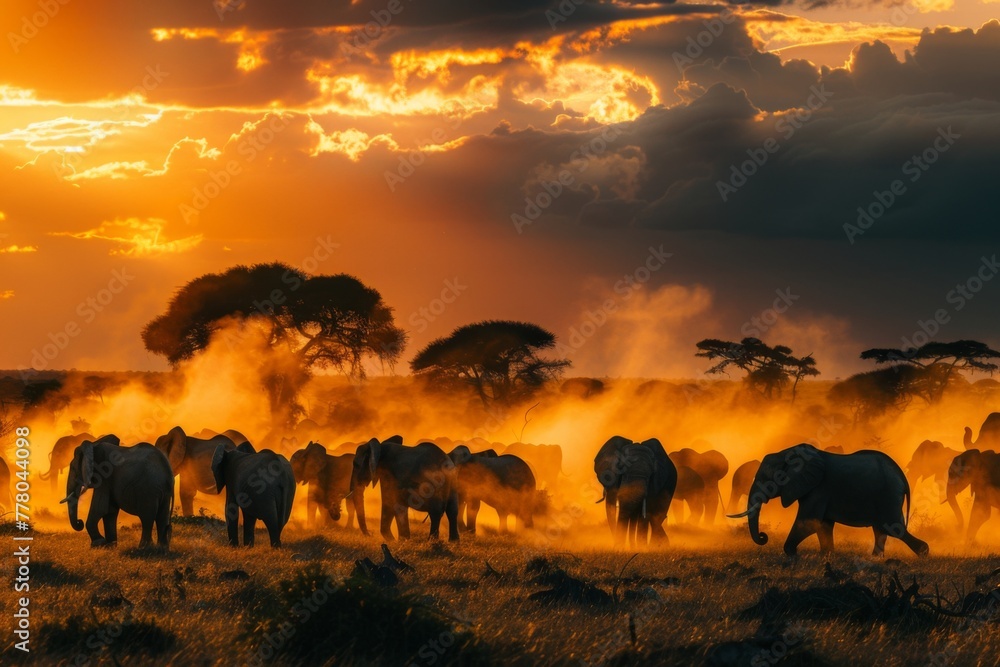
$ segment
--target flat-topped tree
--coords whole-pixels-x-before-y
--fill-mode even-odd
[[[874,348],[863,351],[860,355],[862,359],[875,361],[878,365],[888,364],[890,368],[900,366],[916,367],[920,371],[913,375],[908,390],[931,403],[940,400],[948,386],[963,373],[982,372],[992,374],[1000,368],[996,360],[1000,359],[1000,353],[982,342],[971,340],[959,340],[951,342],[929,342],[919,347],[895,348]]]
[[[547,381],[558,378],[571,363],[565,359],[545,359],[538,356],[539,351],[555,348],[556,340],[554,334],[534,324],[522,322],[490,320],[458,327],[449,336],[433,341],[418,353],[411,363],[413,372],[449,384],[465,384],[474,388],[485,406],[493,401],[510,402],[529,396]]]
[[[706,371],[707,374],[726,374],[732,366],[746,373],[744,380],[747,386],[767,398],[773,398],[776,393],[779,397],[788,383],[792,383],[792,399],[794,400],[798,383],[807,376],[814,376],[820,373],[815,367],[815,359],[810,355],[799,357],[793,356],[791,348],[781,345],[769,346],[756,338],[749,337],[736,342],[713,339],[704,339],[696,344],[698,351],[695,356],[706,358],[717,363]]]
[[[174,366],[206,349],[213,336],[228,324],[236,323],[242,328],[253,328],[277,354],[268,359],[261,359],[262,381],[269,397],[273,417],[279,422],[293,419],[298,408],[296,397],[313,368],[332,368],[354,378],[365,377],[364,360],[375,359],[390,366],[397,361],[406,341],[406,334],[395,325],[392,308],[386,305],[378,291],[347,274],[311,276],[281,263],[269,263],[250,266],[239,265],[220,273],[205,274],[189,282],[178,290],[168,305],[167,311],[147,324],[141,334],[147,350],[164,356]]]

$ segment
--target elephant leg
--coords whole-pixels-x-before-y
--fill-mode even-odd
[[[179,493],[181,502],[182,512],[184,516],[193,516],[193,502],[196,491],[189,483],[185,484],[185,476],[182,475],[179,487]]]
[[[478,499],[474,499],[467,502],[467,528],[470,533],[476,534],[477,518],[481,505],[481,501]]]
[[[157,530],[157,544],[164,549],[168,549],[172,530],[170,523],[170,498],[164,497],[161,500],[155,522]]]
[[[59,487],[58,480],[60,469],[50,467],[51,471],[50,475],[51,487],[52,492],[54,497],[58,497],[59,491]]]
[[[120,509],[117,505],[112,505],[109,509],[108,513],[103,517],[105,539],[107,546],[114,546],[117,542],[117,521]]]
[[[992,508],[988,503],[982,501],[977,498],[974,502],[970,515],[966,540],[966,544],[970,545],[974,543],[977,534],[982,525],[989,519]]]
[[[274,548],[281,548],[281,539],[282,526],[279,518],[275,517],[268,520],[264,520],[264,523],[269,535],[271,547]]]
[[[100,523],[103,517],[91,511],[88,516],[85,526],[87,532],[91,539],[91,547],[104,546],[107,542],[100,532]]]
[[[409,508],[404,504],[397,504],[396,508],[395,517],[397,527],[397,531],[400,539],[410,539],[409,516]]]
[[[430,538],[435,539],[439,539],[439,532],[441,519],[443,515],[443,509],[440,505],[440,503],[436,503],[429,509],[430,525]]]
[[[449,541],[456,542],[459,540],[458,520],[458,502],[456,494],[451,494],[446,501],[445,512],[449,522]]]
[[[231,498],[227,487],[227,494],[225,504],[225,509],[227,532],[228,540],[230,546],[235,547],[239,546],[238,525],[239,520],[240,508]]]
[[[464,498],[458,501],[457,519],[460,530],[468,530],[468,525],[466,516],[467,512],[467,504]]]
[[[498,532],[502,534],[507,532],[508,528],[508,519],[509,515],[507,513],[497,509],[498,517]]]
[[[789,556],[795,556],[796,554],[798,545],[804,540],[817,532],[816,522],[797,518],[793,524],[788,536],[784,545],[784,551]]]
[[[834,539],[833,535],[834,523],[831,521],[822,521],[819,526],[817,531],[820,543],[820,552],[834,552]]]
[[[352,502],[345,502],[346,508],[346,519],[347,523],[346,528],[351,528],[354,522],[354,518],[355,514],[354,505]]]
[[[706,485],[704,500],[704,523],[707,525],[714,525],[719,499],[720,492],[717,480],[715,483],[710,486]]]
[[[668,543],[668,538],[663,526],[666,516],[661,517],[652,517],[650,523],[651,542],[654,544],[664,543]]]
[[[875,556],[883,556],[888,533],[878,528],[873,528],[874,538],[874,545],[872,555]]]
[[[243,510],[243,542],[245,547],[253,547],[255,543],[255,529],[257,520],[256,516],[248,514],[247,510]]]
[[[309,528],[313,528],[316,524],[316,516],[320,509],[319,505],[311,493],[307,498],[307,504],[306,527]],[[321,512],[320,515],[322,519]]]
[[[391,541],[394,539],[391,528],[393,519],[396,515],[394,508],[384,500],[382,505],[380,525],[380,531],[383,538],[387,541]],[[396,529],[401,530],[398,521]],[[402,537],[401,532],[399,537]]]
[[[150,515],[150,516],[140,516],[141,528],[141,535],[139,545],[140,548],[145,548],[152,545],[152,532],[154,524],[154,517]]]

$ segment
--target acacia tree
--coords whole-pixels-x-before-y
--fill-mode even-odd
[[[744,380],[749,388],[760,393],[766,398],[773,398],[776,392],[779,397],[787,384],[792,383],[792,399],[794,400],[798,383],[807,376],[819,375],[813,356],[795,357],[789,347],[781,345],[769,346],[756,338],[749,337],[737,342],[726,341],[715,339],[705,339],[695,344],[699,351],[694,355],[718,362],[707,370],[706,374],[718,374],[727,373],[730,367],[735,367],[746,373]]]
[[[908,382],[896,384],[901,391],[922,397],[930,404],[940,400],[948,386],[964,373],[986,372],[992,375],[1000,366],[993,360],[1000,359],[1000,353],[983,343],[972,340],[960,340],[952,342],[929,342],[922,346],[897,349],[889,348],[874,348],[863,351],[860,355],[862,359],[875,361],[877,365],[888,364],[888,369],[901,368],[916,368],[918,372],[907,374]]]
[[[492,402],[508,403],[530,395],[545,382],[558,378],[571,363],[565,359],[545,359],[538,356],[539,351],[553,348],[556,342],[554,334],[534,324],[514,321],[498,321],[490,320],[459,327],[448,336],[433,341],[418,353],[411,363],[411,370],[430,379],[447,384],[463,384],[473,387],[486,407]]]
[[[141,333],[147,350],[164,356],[174,366],[204,350],[217,332],[235,321],[241,328],[254,329],[261,334],[268,347],[280,353],[259,359],[262,383],[267,392],[276,423],[293,419],[298,408],[296,396],[314,368],[332,368],[355,378],[364,378],[364,359],[376,359],[390,366],[397,361],[406,340],[406,334],[395,325],[392,308],[385,304],[379,292],[347,274],[309,276],[280,262],[249,266],[236,266],[224,272],[206,274],[189,282],[177,291],[163,314],[148,323]]]

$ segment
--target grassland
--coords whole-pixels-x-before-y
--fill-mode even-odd
[[[138,528],[125,518],[116,549],[91,549],[84,533],[42,532],[32,544],[32,654],[20,655],[5,636],[3,664],[235,665],[254,664],[529,664],[888,665],[995,665],[1000,651],[996,606],[964,618],[945,616],[914,600],[912,582],[919,584],[917,595],[940,593],[943,599],[929,601],[952,611],[1000,583],[1000,576],[988,576],[1000,563],[997,555],[940,556],[919,560],[892,543],[887,560],[872,560],[863,534],[840,541],[836,555],[823,556],[808,542],[799,558],[791,562],[781,554],[778,533],[767,547],[756,547],[736,525],[709,531],[673,527],[671,547],[632,555],[632,551],[567,546],[551,532],[521,537],[488,533],[453,544],[428,542],[424,537],[390,545],[394,556],[414,569],[399,573],[396,586],[384,586],[354,572],[359,558],[381,563],[380,541],[336,526],[313,532],[289,525],[282,550],[225,547],[222,522],[204,518],[177,520],[170,553],[138,552]],[[572,532],[603,536],[600,524],[571,527]],[[8,611],[18,595],[6,585],[0,599]],[[938,554],[948,552],[949,535],[931,540]]]

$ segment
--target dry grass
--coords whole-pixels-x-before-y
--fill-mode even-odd
[[[289,526],[281,551],[262,547],[234,550],[224,545],[224,527],[209,519],[178,521],[170,554],[137,551],[138,529],[123,521],[117,549],[91,549],[85,535],[57,531],[36,537],[32,551],[32,660],[37,664],[233,665],[238,664],[505,664],[916,665],[992,665],[1000,651],[996,614],[963,620],[905,604],[874,608],[859,586],[870,592],[879,605],[894,594],[893,572],[906,587],[915,578],[922,594],[938,592],[952,602],[1000,583],[987,575],[1000,564],[997,556],[913,558],[896,546],[885,561],[873,561],[862,543],[841,543],[833,558],[822,557],[811,544],[794,563],[785,559],[776,543],[759,549],[736,529],[717,529],[709,549],[675,545],[662,551],[640,553],[623,569],[631,554],[612,550],[559,551],[561,546],[488,534],[453,545],[417,539],[391,545],[394,556],[415,568],[400,574],[398,586],[386,588],[352,574],[359,558],[381,562],[380,541],[333,527],[315,535]],[[293,630],[273,654],[265,647],[286,622]],[[7,586],[0,597],[4,609],[11,609],[16,594]],[[7,645],[3,663],[24,660]],[[587,595],[565,594],[568,586],[582,586]]]

